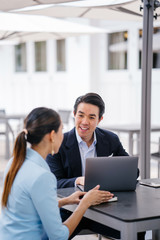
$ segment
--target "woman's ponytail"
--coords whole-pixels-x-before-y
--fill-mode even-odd
[[[13,160],[9,171],[6,176],[4,184],[4,188],[2,196],[2,207],[7,207],[7,203],[9,194],[11,190],[12,185],[18,171],[22,165],[25,159],[26,153],[26,147],[27,143],[26,141],[27,135],[27,131],[25,128],[17,137],[14,145],[13,154]]]

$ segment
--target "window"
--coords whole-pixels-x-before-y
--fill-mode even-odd
[[[66,71],[66,53],[65,55],[66,49],[66,42],[63,38],[63,40],[57,40],[57,71]]]
[[[160,35],[160,27],[155,27],[153,33],[153,68],[160,68],[160,47],[159,43]],[[139,46],[140,44],[139,51],[139,69],[141,69],[142,53],[142,35],[143,33],[141,28],[139,31]]]
[[[110,70],[114,70],[127,69],[127,50],[128,32],[126,31],[122,32],[119,32],[108,34],[108,69]]]
[[[41,72],[42,71],[46,71],[46,42],[44,41],[42,42],[35,42],[35,71]]]
[[[26,44],[24,43],[20,44],[15,46],[15,71],[18,72],[26,72],[27,67],[26,66]]]

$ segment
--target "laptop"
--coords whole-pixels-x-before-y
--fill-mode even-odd
[[[154,178],[150,179],[145,179],[139,180],[139,182],[142,186],[143,185],[151,187],[158,188],[160,187],[160,178]]]
[[[86,161],[85,178],[84,191],[87,191],[93,188],[97,185],[99,184],[101,190],[116,191],[133,191],[136,189],[137,177],[138,157],[124,156],[119,156],[117,157],[103,157],[87,158]]]

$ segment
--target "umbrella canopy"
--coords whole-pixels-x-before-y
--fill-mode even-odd
[[[98,0],[96,5],[95,1],[94,4],[92,2],[92,6],[87,6],[86,1],[82,1],[73,3],[74,2],[63,4],[59,4],[45,5],[40,8],[35,7],[27,9],[21,9],[22,13],[32,14],[49,16],[61,18],[74,17],[72,18],[79,17],[80,17],[92,19],[100,19],[113,21],[117,20],[126,21],[137,21],[141,20],[142,22],[142,12],[140,12],[139,7],[139,0],[135,0],[133,1],[121,4],[117,2],[117,4],[101,5]]]
[[[15,42],[36,41],[43,41],[49,39],[62,39],[67,37],[76,36],[84,34],[86,34],[105,33],[107,30],[102,29],[85,25],[75,23],[43,16],[36,16],[19,14],[11,13],[0,13],[0,40],[14,40]]]
[[[46,4],[53,4],[69,2],[75,2],[80,0],[22,0],[11,0],[13,1],[0,0],[0,10],[3,11],[8,11],[12,10],[26,7],[30,6],[34,6]],[[132,1],[130,0],[107,0],[108,3],[106,3],[106,0],[99,0],[99,4],[103,4],[104,6],[104,3],[108,5],[109,4],[113,4],[122,3],[128,1]],[[90,3],[95,1],[93,0],[88,0],[90,1]],[[81,0],[83,1],[85,0]]]
[[[5,11],[13,10],[16,9],[25,7],[29,6],[33,6],[41,4],[58,3],[64,2],[68,2],[71,0],[39,0],[41,1],[37,0],[14,0],[10,1],[2,0],[0,2],[0,10]]]

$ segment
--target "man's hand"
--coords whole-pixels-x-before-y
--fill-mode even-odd
[[[84,186],[85,177],[78,177],[75,182],[77,184],[75,185],[80,185]]]

